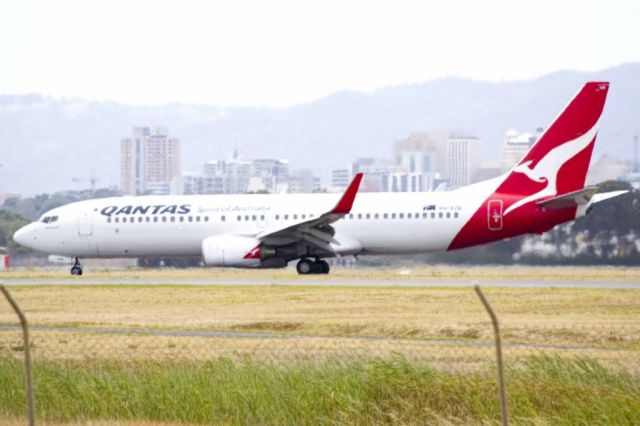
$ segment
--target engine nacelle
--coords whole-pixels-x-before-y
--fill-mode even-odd
[[[258,267],[262,266],[261,251],[262,244],[259,240],[254,238],[230,235],[223,235],[221,236],[213,236],[205,238],[202,243],[202,253],[204,262],[208,266],[222,266],[243,267],[247,268]]]

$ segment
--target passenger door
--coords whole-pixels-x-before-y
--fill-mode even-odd
[[[93,233],[93,211],[84,211],[79,214],[77,222],[78,228],[78,234],[81,236],[91,236]]]

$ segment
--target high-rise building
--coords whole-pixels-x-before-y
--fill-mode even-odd
[[[349,184],[352,178],[351,166],[348,167],[335,169],[332,170],[331,181],[331,186],[335,188],[346,188]]]
[[[178,138],[169,138],[167,127],[134,127],[132,136],[121,140],[120,160],[121,190],[126,195],[155,194],[159,195],[177,193],[181,192],[180,181],[180,150]]]
[[[394,141],[393,146],[393,151],[396,165],[401,166],[403,171],[408,174],[406,178],[407,183],[406,190],[411,192],[414,187],[418,191],[426,191],[434,188],[436,183],[444,176],[448,176],[447,147],[448,133],[440,132],[417,132],[411,134],[408,138]],[[389,190],[395,192],[394,188],[398,187],[402,188],[404,185],[397,186],[392,183]],[[411,185],[407,182],[419,180],[415,185]]]
[[[479,141],[476,137],[470,136],[464,136],[451,134],[447,142],[448,176],[448,180],[449,186],[454,187],[470,184],[480,166],[480,146]]]
[[[537,129],[535,134],[526,133],[520,134],[515,130],[511,128],[505,135],[503,143],[500,161],[500,167],[502,171],[506,171],[518,163],[523,157],[542,132],[542,129]]]

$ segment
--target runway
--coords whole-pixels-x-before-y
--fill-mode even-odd
[[[575,288],[598,289],[631,289],[640,290],[640,276],[638,281],[572,281],[564,280],[560,281],[546,280],[521,279],[513,280],[438,280],[386,279],[337,279],[329,277],[316,278],[306,277],[301,277],[297,279],[276,279],[272,278],[264,279],[249,278],[209,279],[98,279],[87,277],[63,279],[41,278],[10,279],[0,280],[0,284],[4,284],[8,286],[64,286],[103,285],[140,285],[149,286],[153,285],[220,286],[322,286],[331,287],[335,286],[352,287],[390,287],[469,287],[476,284],[486,287],[517,288]]]

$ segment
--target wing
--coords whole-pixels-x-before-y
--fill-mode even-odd
[[[278,245],[303,240],[312,245],[324,250],[335,253],[336,251],[331,245],[339,245],[352,246],[354,241],[342,241],[335,238],[335,229],[330,225],[342,218],[351,211],[354,201],[362,179],[363,174],[358,172],[336,205],[330,210],[316,218],[292,224],[279,228],[265,230],[255,236],[262,241],[268,240],[272,244]]]

